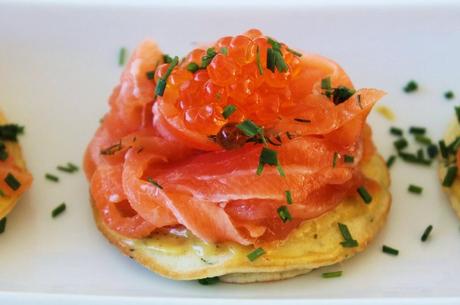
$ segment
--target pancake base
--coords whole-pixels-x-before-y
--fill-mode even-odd
[[[218,276],[221,281],[231,283],[246,283],[275,281],[290,278],[307,273],[317,268],[338,263],[365,249],[385,223],[391,205],[390,182],[389,174],[385,161],[376,153],[369,161],[361,166],[365,176],[378,182],[380,189],[377,194],[372,194],[373,201],[366,205],[358,195],[346,199],[334,209],[317,218],[305,221],[283,241],[271,243],[263,246],[266,254],[251,262],[245,256],[254,250],[254,246],[244,246],[231,242],[208,244],[195,237],[188,232],[186,237],[169,234],[154,233],[151,237],[140,239],[129,239],[108,228],[99,216],[93,204],[93,212],[97,226],[110,242],[131,258],[150,270],[164,277],[176,280],[192,280]],[[354,239],[360,244],[353,248],[345,248],[339,243],[344,240],[336,223],[343,223],[347,225]]]

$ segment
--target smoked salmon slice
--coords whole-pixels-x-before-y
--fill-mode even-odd
[[[145,41],[135,51],[110,99],[110,109],[87,148],[84,161],[86,174],[91,183],[91,194],[98,212],[110,228],[128,237],[144,238],[157,230],[183,226],[203,240],[211,242],[233,241],[245,245],[284,238],[304,220],[317,217],[334,208],[348,196],[355,194],[358,187],[370,182],[364,180],[358,165],[374,151],[365,119],[373,106],[385,93],[375,89],[355,90],[348,76],[338,64],[319,55],[301,54],[255,30],[251,30],[243,35],[223,37],[208,48],[197,48],[181,60],[164,55],[153,42]],[[282,218],[280,206],[287,211]]]

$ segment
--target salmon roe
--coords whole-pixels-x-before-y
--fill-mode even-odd
[[[294,103],[292,90],[296,85],[292,82],[300,76],[302,60],[298,56],[291,52],[285,44],[279,43],[279,51],[287,67],[287,71],[281,71],[275,67],[271,69],[267,68],[267,57],[268,49],[273,48],[273,42],[258,30],[252,29],[242,35],[223,37],[210,47],[215,52],[209,62],[209,49],[198,48],[190,52],[173,71],[167,81],[167,85],[163,100],[170,106],[176,107],[177,111],[170,112],[175,116],[179,115],[187,128],[206,135],[216,134],[225,124],[239,121],[249,118],[258,124],[264,126],[278,117],[281,109],[285,106],[290,106]],[[237,110],[228,118],[224,118],[222,114],[224,107],[231,104],[235,105]],[[156,70],[155,80],[159,79],[165,75],[168,64],[163,64]],[[196,70],[190,69],[191,64],[200,67]]]

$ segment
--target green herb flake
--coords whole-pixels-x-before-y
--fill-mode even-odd
[[[64,202],[62,203],[58,206],[52,210],[51,214],[52,218],[56,218],[58,216],[66,210],[66,205]]]
[[[280,206],[277,210],[277,212],[279,216],[283,223],[285,223],[292,220],[292,217],[288,209],[288,207],[283,205],[284,206]]]
[[[409,129],[409,133],[416,135],[424,135],[426,132],[426,128],[417,126],[411,126]]]
[[[10,141],[17,142],[17,137],[22,134],[24,133],[24,127],[16,124],[2,124],[4,125],[0,125],[0,141]]]
[[[6,177],[4,179],[5,183],[14,191],[18,190],[20,188],[21,184],[13,174],[9,173],[8,173]]]
[[[208,277],[210,278],[206,278],[198,279],[198,283],[205,286],[214,285],[218,283],[219,283],[219,277]]]
[[[398,152],[399,157],[406,162],[410,163],[421,164],[419,165],[430,166],[432,161],[433,160],[428,160],[419,158],[419,156],[415,155],[416,154],[402,152]]]
[[[123,66],[125,64],[127,53],[127,49],[123,47],[121,48],[120,48],[118,56],[118,64],[119,66]]]
[[[441,140],[437,143],[439,143],[439,147],[441,155],[444,159],[447,159],[448,157],[448,150],[444,140]]]
[[[392,255],[397,256],[399,254],[399,250],[393,248],[385,245],[383,245],[382,248],[382,252]]]
[[[432,144],[427,147],[427,153],[430,158],[433,159],[438,155],[438,147],[434,144]]]
[[[340,87],[334,89],[332,95],[332,99],[334,104],[337,105],[342,103],[349,99],[356,91],[354,89],[345,87],[346,86],[338,86]]]
[[[353,238],[348,228],[345,224],[339,223],[338,222],[338,226],[342,236],[344,240],[340,243],[343,247],[348,248],[356,247],[358,246],[358,242],[355,240]]]
[[[399,128],[395,127],[391,127],[390,130],[390,132],[392,135],[401,136],[403,135],[403,130]]]
[[[402,138],[400,139],[399,139],[393,142],[394,147],[398,150],[398,151],[403,149],[407,147],[408,145],[408,143],[406,139]]]
[[[211,62],[213,58],[217,55],[217,53],[214,48],[208,48],[206,52],[206,56],[205,54],[202,58],[201,68],[203,69],[207,67]]]
[[[228,48],[226,47],[221,47],[220,51],[223,55],[227,56],[228,54]]]
[[[267,253],[265,251],[263,248],[259,247],[247,255],[247,257],[251,262],[254,261],[261,256]]]
[[[339,154],[336,152],[334,152],[332,163],[332,167],[335,168],[337,163],[337,159],[339,158]]]
[[[289,205],[293,203],[291,191],[290,190],[286,190],[285,193],[286,201]]]
[[[199,65],[194,62],[192,62],[188,64],[186,68],[189,72],[194,73],[200,69]]]
[[[157,181],[153,180],[153,178],[149,177],[147,177],[147,181],[153,185],[160,189],[164,189],[163,188]]]
[[[331,77],[327,77],[321,80],[321,89],[326,90],[331,90],[332,86],[331,79]]]
[[[455,96],[453,92],[454,91],[448,91],[444,93],[444,97],[449,100],[453,99]]]
[[[350,155],[344,155],[344,162],[347,163],[354,163],[354,157]]]
[[[450,166],[447,170],[445,177],[444,177],[442,185],[445,187],[451,187],[453,184],[457,176],[458,169],[457,166]]]
[[[175,67],[176,67],[179,61],[179,59],[176,55],[174,58],[169,65],[169,66],[165,74],[158,82],[155,90],[155,94],[158,96],[163,96],[165,88],[166,88],[167,80],[170,75]]]
[[[415,136],[415,140],[419,143],[425,145],[430,145],[432,144],[432,140],[428,137],[424,135],[420,135],[418,134],[416,135]]]
[[[70,162],[69,162],[65,165],[58,165],[56,168],[57,170],[68,173],[73,173],[79,170],[79,167]]]
[[[228,119],[229,116],[233,114],[236,110],[236,106],[232,104],[230,104],[226,106],[225,107],[223,110],[222,116],[226,119]]]
[[[431,226],[430,224],[424,231],[421,237],[421,241],[424,242],[427,240],[433,228],[432,224]]]
[[[121,151],[123,147],[121,141],[120,142],[110,146],[104,149],[101,149],[100,154],[103,155],[112,155],[119,151]]]
[[[261,62],[260,55],[260,51],[259,47],[257,47],[256,58],[256,62],[259,74],[262,75],[263,75],[263,68]]]
[[[393,165],[396,160],[396,156],[394,155],[392,155],[387,159],[386,164],[388,168],[389,168]]]
[[[262,128],[257,125],[253,122],[250,120],[248,119],[237,125],[235,126],[239,129],[247,136],[250,137],[252,137],[262,132]]]
[[[5,217],[1,219],[0,222],[0,234],[4,233],[6,228],[7,220],[7,218]]]
[[[415,194],[421,194],[423,190],[423,188],[419,186],[411,184],[408,187],[408,191]]]
[[[45,176],[46,179],[50,181],[57,182],[59,182],[59,177],[55,176],[55,175],[48,173],[46,173]]]
[[[287,48],[287,51],[293,54],[298,57],[302,57],[302,53],[301,53],[290,48]]]
[[[418,90],[418,85],[416,81],[412,80],[410,81],[405,85],[403,89],[405,91],[403,92],[409,93],[414,92]]]
[[[334,278],[341,277],[343,273],[343,271],[336,271],[332,272],[326,272],[321,274],[322,278]]]
[[[357,189],[357,191],[358,193],[362,199],[366,204],[370,204],[372,201],[372,197],[368,192],[364,186],[362,186]]]
[[[273,150],[263,146],[259,160],[259,164],[256,173],[257,175],[261,175],[264,167],[264,165],[276,166],[278,171],[279,172],[281,176],[285,176],[284,170],[283,170],[278,161],[277,154],[277,152]]]
[[[8,157],[9,155],[6,149],[6,145],[2,142],[0,142],[0,161],[5,161]]]
[[[173,59],[170,55],[167,54],[163,54],[163,62],[166,63],[170,63],[174,60]]]
[[[457,120],[460,124],[460,106],[456,106],[455,109]]]
[[[153,80],[155,75],[155,71],[150,71],[146,72],[146,75],[147,79],[152,80]]]

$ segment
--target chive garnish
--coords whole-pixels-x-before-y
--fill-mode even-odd
[[[321,89],[326,90],[331,90],[331,86],[332,86],[331,82],[331,78],[329,77],[322,79],[321,82]]]
[[[343,273],[342,271],[336,271],[332,272],[328,272],[322,273],[322,278],[332,278],[341,277]]]
[[[24,133],[24,127],[16,124],[3,124],[5,125],[0,125],[0,140],[7,141],[11,141],[16,142],[17,140],[18,135],[19,135]]]
[[[418,88],[418,84],[413,80],[412,80],[408,82],[403,89],[405,91],[403,92],[410,93],[416,91]]]
[[[288,71],[288,67],[285,61],[281,52],[281,51],[274,50],[273,54],[275,62],[276,69],[280,72],[286,72]]]
[[[407,147],[408,145],[408,143],[406,139],[402,138],[400,139],[399,139],[393,142],[394,147],[398,150],[401,150]]]
[[[60,204],[60,205],[53,209],[51,214],[52,216],[52,218],[54,218],[61,214],[62,213],[66,210],[66,205],[64,202]]]
[[[217,55],[217,53],[213,47],[207,49],[206,54],[202,58],[201,68],[203,69],[207,67],[211,62],[213,58]]]
[[[262,129],[262,128],[257,125],[253,122],[250,120],[248,119],[237,125],[235,126],[239,129],[247,136],[250,137],[256,136],[256,135],[261,133]]]
[[[146,75],[147,79],[151,80],[154,79],[155,73],[155,71],[150,71],[146,72]]]
[[[189,72],[194,73],[199,70],[200,66],[199,68],[199,65],[194,62],[192,62],[187,65],[187,69]]]
[[[453,153],[453,154],[457,151],[460,146],[460,137],[457,137],[454,141],[447,146],[447,152],[449,153]]]
[[[122,150],[122,146],[121,141],[119,143],[112,145],[106,148],[101,150],[100,153],[102,155],[112,155],[121,150]]]
[[[261,175],[263,168],[265,164],[278,167],[277,168],[277,169],[281,176],[285,176],[285,174],[283,170],[279,164],[277,156],[277,152],[271,149],[264,147],[263,146],[259,160],[259,164],[257,170],[257,175]]]
[[[179,61],[179,59],[176,55],[174,58],[169,65],[169,66],[165,74],[162,78],[160,78],[158,82],[155,90],[155,94],[158,96],[163,96],[167,81],[168,78],[172,72],[172,71],[177,65]]]
[[[292,217],[288,209],[288,207],[283,205],[284,206],[280,206],[277,210],[277,212],[281,220],[285,223],[292,220]]]
[[[451,187],[453,184],[456,178],[458,169],[457,166],[450,166],[447,170],[447,171],[442,184],[445,187]]]
[[[408,187],[408,191],[415,194],[421,194],[423,190],[423,188],[419,186],[411,184]]]
[[[170,63],[174,60],[173,59],[170,55],[167,54],[163,54],[163,62],[166,63]]]
[[[424,231],[421,237],[421,241],[424,242],[427,240],[433,228],[432,224],[431,226],[430,224]]]
[[[354,157],[350,155],[344,155],[344,162],[347,163],[353,163],[354,161]]]
[[[364,186],[360,186],[357,190],[357,191],[362,199],[366,204],[368,204],[372,202],[372,197],[368,192]]]
[[[20,188],[21,184],[17,179],[12,173],[8,173],[6,177],[4,179],[5,183],[14,191],[15,191]]]
[[[299,118],[294,118],[295,121],[303,123],[311,123],[311,120],[307,119]]]
[[[257,47],[256,58],[256,62],[259,74],[262,75],[263,75],[263,69],[260,58],[260,51],[259,47]]]
[[[401,136],[403,135],[403,130],[399,128],[395,127],[391,127],[390,130],[390,132],[392,135]]]
[[[226,106],[225,107],[223,111],[222,116],[226,119],[232,114],[236,111],[236,106],[232,104],[230,104]]]
[[[392,155],[387,159],[386,164],[389,169],[394,163],[396,159],[396,156],[394,155]]]
[[[6,195],[2,189],[0,189],[0,197],[5,197]]]
[[[290,190],[286,190],[285,193],[286,201],[289,205],[293,203],[291,191]]]
[[[339,156],[340,155],[336,152],[334,152],[332,163],[332,167],[336,168],[334,167],[336,167],[337,160]]]
[[[206,278],[198,279],[198,283],[205,286],[217,284],[219,281],[219,277],[208,277],[210,278]]]
[[[228,54],[228,48],[226,47],[221,47],[220,52],[225,55],[227,56]]]
[[[422,135],[426,133],[426,128],[423,127],[413,126],[409,128],[409,133],[415,134]]]
[[[436,157],[438,153],[438,147],[436,145],[432,144],[427,147],[427,152],[428,156],[432,159]]]
[[[428,145],[432,144],[432,143],[431,139],[427,137],[424,135],[417,134],[416,136],[415,134],[415,139],[418,143],[426,145]]]
[[[61,165],[56,166],[57,170],[68,173],[72,173],[78,171],[79,169],[79,167],[70,162],[68,162],[65,166]]]
[[[54,182],[59,182],[59,178],[56,176],[52,174],[48,173],[46,173],[45,176],[46,179]]]
[[[247,257],[251,262],[255,260],[266,253],[264,249],[260,247],[259,247],[247,255]]]
[[[453,92],[454,91],[448,91],[444,93],[444,97],[447,99],[449,99],[449,100],[454,98],[455,96]]]
[[[346,86],[338,86],[340,87],[334,89],[332,95],[332,99],[334,104],[337,105],[342,103],[349,99],[356,91],[354,89],[345,87]]]
[[[456,106],[455,109],[456,114],[458,122],[460,123],[460,106]]]
[[[163,189],[163,188],[158,182],[154,180],[150,177],[147,177],[147,181],[153,185],[159,188],[159,189]]]
[[[399,254],[399,250],[393,248],[385,245],[384,246],[383,244],[382,249],[383,252],[388,254],[397,256]]]
[[[424,158],[424,150],[420,148],[420,149],[417,150],[417,158],[421,159],[422,161]]]
[[[272,48],[268,48],[267,51],[267,68],[273,72],[275,72],[275,68],[276,69],[280,72],[286,72],[288,71],[288,67],[285,61],[281,52],[281,44],[271,38],[268,38],[268,42],[271,44]]]
[[[302,53],[301,53],[290,48],[287,48],[287,51],[293,54],[298,57],[302,57]]]
[[[447,147],[444,140],[440,140],[439,143],[439,147],[441,155],[444,159],[448,158],[448,152]]]
[[[9,155],[6,149],[6,145],[2,142],[0,142],[0,161],[5,161],[8,157]]]
[[[5,230],[6,228],[7,218],[5,217],[1,219],[0,222],[0,234],[2,234]]]
[[[399,152],[398,153],[399,157],[405,161],[410,163],[414,163],[428,166],[431,165],[432,160],[428,160],[419,158],[417,155],[411,153]]]
[[[122,47],[121,49],[120,47],[118,61],[119,66],[123,66],[125,63],[126,56],[127,50],[126,48]]]
[[[348,248],[356,247],[358,246],[358,242],[355,240],[353,238],[348,228],[345,224],[339,223],[338,222],[338,226],[342,236],[344,240],[340,243],[343,247]]]

